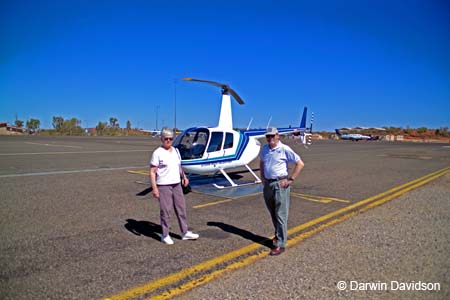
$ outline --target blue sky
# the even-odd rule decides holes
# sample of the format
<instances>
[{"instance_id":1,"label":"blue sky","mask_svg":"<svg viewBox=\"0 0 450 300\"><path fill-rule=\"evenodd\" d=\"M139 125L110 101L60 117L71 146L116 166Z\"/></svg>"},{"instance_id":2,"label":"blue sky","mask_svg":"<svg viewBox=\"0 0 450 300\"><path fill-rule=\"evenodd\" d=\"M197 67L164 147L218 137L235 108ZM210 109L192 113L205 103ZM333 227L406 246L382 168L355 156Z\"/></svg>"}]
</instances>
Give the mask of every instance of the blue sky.
<instances>
[{"instance_id":1,"label":"blue sky","mask_svg":"<svg viewBox=\"0 0 450 300\"><path fill-rule=\"evenodd\" d=\"M298 123L303 105L315 113L315 130L328 130L349 126L386 126L439 128L450 124L450 2L445 0L341 1L136 1L89 1L3 0L0 5L0 121L14 122L16 114L20 120L35 118L41 120L41 128L50 128L53 116L81 119L83 127L91 127L112 117L116 117L123 128L129 119L134 127L152 129L156 128L156 113L158 105L158 126L174 126L174 102L176 90L177 108L177 126L182 129L196 125L215 125L219 119L220 91L211 86L177 80L186 76L228 83L247 102L243 107L233 103L234 126L245 127L253 117L252 127L265 127L270 117L272 126L284 126Z\"/></svg>"}]
</instances>

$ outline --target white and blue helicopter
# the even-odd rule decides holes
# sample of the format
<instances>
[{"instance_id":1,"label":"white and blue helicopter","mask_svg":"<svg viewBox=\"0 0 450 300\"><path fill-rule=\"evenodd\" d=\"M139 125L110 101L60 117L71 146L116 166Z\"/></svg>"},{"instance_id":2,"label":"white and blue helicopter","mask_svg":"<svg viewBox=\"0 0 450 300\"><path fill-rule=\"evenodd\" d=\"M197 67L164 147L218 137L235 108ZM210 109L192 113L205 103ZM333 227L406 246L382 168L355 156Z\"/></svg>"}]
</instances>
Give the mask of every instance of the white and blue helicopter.
<instances>
[{"instance_id":1,"label":"white and blue helicopter","mask_svg":"<svg viewBox=\"0 0 450 300\"><path fill-rule=\"evenodd\" d=\"M235 91L226 84L205 80L189 78L183 78L183 80L209 84L221 88L222 92L222 101L218 125L215 127L195 127L187 129L175 138L173 145L179 150L181 157L181 164L184 171L189 174L214 175L221 173L229 182L231 186L225 186L213 184L216 188L222 189L226 187L236 187L244 185L261 183L260 179L247 164L251 163L258 155L262 144L257 139L265 136L265 129L260 129L234 130L233 127L230 94L240 105L244 104L244 102ZM310 128L306 128L306 119L307 109L305 106L299 127L278 128L279 134L292 134L299 137L303 145L311 145L311 135L312 121ZM253 183L237 184L231 179L225 170L245 166L255 179Z\"/></svg>"}]
</instances>

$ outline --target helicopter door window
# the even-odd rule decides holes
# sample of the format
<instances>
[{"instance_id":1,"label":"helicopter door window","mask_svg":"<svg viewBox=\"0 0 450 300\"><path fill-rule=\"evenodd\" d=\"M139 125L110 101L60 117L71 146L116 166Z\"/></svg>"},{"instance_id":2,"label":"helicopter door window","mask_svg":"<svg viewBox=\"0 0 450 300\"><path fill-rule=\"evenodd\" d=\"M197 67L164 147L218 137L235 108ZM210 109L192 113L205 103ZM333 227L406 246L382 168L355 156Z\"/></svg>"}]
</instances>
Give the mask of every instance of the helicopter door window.
<instances>
[{"instance_id":1,"label":"helicopter door window","mask_svg":"<svg viewBox=\"0 0 450 300\"><path fill-rule=\"evenodd\" d=\"M204 149L206 148L206 145L208 137L208 133L204 131L198 131L194 139L192 144L191 151L192 158L199 158L203 156Z\"/></svg>"},{"instance_id":2,"label":"helicopter door window","mask_svg":"<svg viewBox=\"0 0 450 300\"><path fill-rule=\"evenodd\" d=\"M209 134L207 129L199 128L201 129L196 129L185 132L180 138L177 137L174 142L174 146L179 149L181 156L182 160L197 159L202 157L208 140Z\"/></svg>"},{"instance_id":3,"label":"helicopter door window","mask_svg":"<svg viewBox=\"0 0 450 300\"><path fill-rule=\"evenodd\" d=\"M232 148L233 146L233 134L231 133L226 133L224 145L224 149Z\"/></svg>"},{"instance_id":4,"label":"helicopter door window","mask_svg":"<svg viewBox=\"0 0 450 300\"><path fill-rule=\"evenodd\" d=\"M212 132L211 139L208 147L207 152L213 152L221 150L223 138L223 132Z\"/></svg>"}]
</instances>

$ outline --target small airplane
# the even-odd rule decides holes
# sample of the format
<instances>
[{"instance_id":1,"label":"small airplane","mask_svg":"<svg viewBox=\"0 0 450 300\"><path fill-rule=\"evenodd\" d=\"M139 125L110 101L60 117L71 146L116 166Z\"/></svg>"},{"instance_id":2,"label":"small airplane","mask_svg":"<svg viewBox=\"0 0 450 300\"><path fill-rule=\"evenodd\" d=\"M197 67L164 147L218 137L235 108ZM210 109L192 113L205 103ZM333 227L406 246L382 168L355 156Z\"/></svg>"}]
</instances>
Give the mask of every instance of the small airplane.
<instances>
[{"instance_id":1,"label":"small airplane","mask_svg":"<svg viewBox=\"0 0 450 300\"><path fill-rule=\"evenodd\" d=\"M372 136L365 135L359 134L342 134L339 129L335 129L335 131L339 138L345 140L357 141L362 140L372 140Z\"/></svg>"},{"instance_id":2,"label":"small airplane","mask_svg":"<svg viewBox=\"0 0 450 300\"><path fill-rule=\"evenodd\" d=\"M151 134L152 137L159 137L161 134L161 130L148 130L142 129L139 131Z\"/></svg>"},{"instance_id":3,"label":"small airplane","mask_svg":"<svg viewBox=\"0 0 450 300\"><path fill-rule=\"evenodd\" d=\"M244 104L244 102L237 93L226 84L205 80L189 78L183 78L183 80L209 84L221 88L222 92L222 101L218 125L214 127L193 127L186 130L176 137L173 144L180 152L182 167L187 174L214 175L221 173L231 185L226 187L235 187L251 184L261 183L260 179L248 165L252 161L258 156L262 144L257 139L265 136L265 129L234 130L233 127L231 105L231 95L240 105ZM307 109L305 106L299 127L278 128L279 134L285 134L292 133L298 136L304 145L311 145L311 127L306 129L306 119ZM237 184L229 177L225 170L245 166L255 179L254 183ZM216 188L223 189L225 186L213 184Z\"/></svg>"}]
</instances>

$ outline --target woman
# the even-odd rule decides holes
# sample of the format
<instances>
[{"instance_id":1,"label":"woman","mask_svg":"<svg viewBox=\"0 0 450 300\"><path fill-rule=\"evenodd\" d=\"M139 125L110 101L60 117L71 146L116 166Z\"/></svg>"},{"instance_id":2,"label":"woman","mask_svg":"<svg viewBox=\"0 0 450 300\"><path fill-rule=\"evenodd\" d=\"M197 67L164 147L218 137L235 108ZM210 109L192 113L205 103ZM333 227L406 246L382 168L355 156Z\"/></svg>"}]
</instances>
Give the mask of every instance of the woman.
<instances>
[{"instance_id":1,"label":"woman","mask_svg":"<svg viewBox=\"0 0 450 300\"><path fill-rule=\"evenodd\" d=\"M182 240L196 240L200 236L188 230L185 200L182 190L181 184L187 186L190 182L182 170L180 156L177 149L172 146L173 138L173 131L167 128L163 128L161 132L161 139L162 145L153 152L150 163L150 178L152 186L154 198L159 199L160 207L160 219L162 230L161 242L170 245L174 243L169 234L170 226L170 210L174 207L182 235Z\"/></svg>"}]
</instances>

